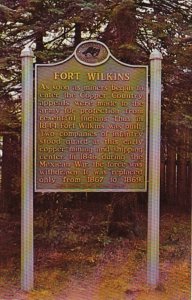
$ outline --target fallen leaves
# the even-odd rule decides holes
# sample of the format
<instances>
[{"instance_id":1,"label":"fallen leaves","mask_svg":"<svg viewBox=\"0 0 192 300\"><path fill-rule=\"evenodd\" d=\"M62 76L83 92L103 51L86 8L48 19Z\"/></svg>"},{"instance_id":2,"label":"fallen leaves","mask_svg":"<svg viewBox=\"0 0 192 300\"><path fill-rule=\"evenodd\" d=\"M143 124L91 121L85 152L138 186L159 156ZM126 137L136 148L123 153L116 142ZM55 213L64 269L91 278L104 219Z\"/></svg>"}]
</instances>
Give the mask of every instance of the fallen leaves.
<instances>
[{"instance_id":1,"label":"fallen leaves","mask_svg":"<svg viewBox=\"0 0 192 300\"><path fill-rule=\"evenodd\" d=\"M14 256L8 261L4 262L0 271L0 299L7 300L114 300L129 300L133 299L140 300L189 300L190 296L190 244L190 221L183 216L174 217L174 215L164 215L161 222L160 267L160 282L156 289L150 288L146 283L146 264L147 245L146 240L135 239L131 240L127 239L108 238L104 231L92 234L90 227L88 232L84 232L78 235L76 228L70 228L67 247L55 248L45 248L45 245L38 245L35 254L36 263L35 274L35 290L27 294L23 293L19 290L20 282L20 271L18 268L18 257ZM1 253L5 256L5 251Z\"/></svg>"}]
</instances>

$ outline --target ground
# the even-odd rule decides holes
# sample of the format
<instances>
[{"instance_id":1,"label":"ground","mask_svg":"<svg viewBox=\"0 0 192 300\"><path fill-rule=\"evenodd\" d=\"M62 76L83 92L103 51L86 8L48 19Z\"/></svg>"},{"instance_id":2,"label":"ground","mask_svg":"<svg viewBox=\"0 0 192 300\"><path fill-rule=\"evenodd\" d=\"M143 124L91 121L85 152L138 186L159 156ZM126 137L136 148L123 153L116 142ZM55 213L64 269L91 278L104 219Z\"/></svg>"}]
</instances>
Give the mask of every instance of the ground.
<instances>
[{"instance_id":1,"label":"ground","mask_svg":"<svg viewBox=\"0 0 192 300\"><path fill-rule=\"evenodd\" d=\"M185 213L167 212L162 214L161 218L160 255L160 280L159 284L155 289L150 288L146 283L146 237L118 238L111 238L107 236L105 232L101 230L99 234L90 223L82 228L75 226L68 227L65 237L65 243L61 242L46 243L47 236L40 235L37 230L35 241L35 289L28 293L20 291L20 220L7 215L0 215L0 238L1 242L0 251L1 264L0 275L0 300L130 300L190 300L190 239L191 235L190 220L190 216ZM56 231L49 231L49 238L54 241L58 241L58 237ZM54 237L50 237L51 232Z\"/></svg>"}]
</instances>

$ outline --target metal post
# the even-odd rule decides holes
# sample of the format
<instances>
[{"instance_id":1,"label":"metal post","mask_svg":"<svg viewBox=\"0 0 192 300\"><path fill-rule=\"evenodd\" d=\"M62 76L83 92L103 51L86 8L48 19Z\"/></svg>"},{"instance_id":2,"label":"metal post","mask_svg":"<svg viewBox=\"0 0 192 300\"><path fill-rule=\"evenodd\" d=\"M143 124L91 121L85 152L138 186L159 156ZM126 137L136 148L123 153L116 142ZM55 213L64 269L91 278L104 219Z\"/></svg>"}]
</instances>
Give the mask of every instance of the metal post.
<instances>
[{"instance_id":1,"label":"metal post","mask_svg":"<svg viewBox=\"0 0 192 300\"><path fill-rule=\"evenodd\" d=\"M162 54L157 50L155 50L151 53L150 58L151 62L150 67L150 110L150 119L149 142L149 175L148 198L148 234L147 257L147 283L155 287L158 283L159 279L159 232L160 210L160 155L161 133L161 66Z\"/></svg>"},{"instance_id":2,"label":"metal post","mask_svg":"<svg viewBox=\"0 0 192 300\"><path fill-rule=\"evenodd\" d=\"M21 286L22 290L26 291L30 291L33 287L33 269L34 265L33 258L33 51L27 47L21 52L22 64L22 142L21 175Z\"/></svg>"}]
</instances>

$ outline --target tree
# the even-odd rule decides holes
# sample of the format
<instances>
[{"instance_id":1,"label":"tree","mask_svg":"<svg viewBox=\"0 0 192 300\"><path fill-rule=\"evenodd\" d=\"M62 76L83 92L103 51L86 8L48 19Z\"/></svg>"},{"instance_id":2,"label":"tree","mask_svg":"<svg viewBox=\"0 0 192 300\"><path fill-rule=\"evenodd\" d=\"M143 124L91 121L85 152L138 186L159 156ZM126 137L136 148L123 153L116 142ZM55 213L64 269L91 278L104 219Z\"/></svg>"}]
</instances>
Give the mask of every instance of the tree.
<instances>
[{"instance_id":1,"label":"tree","mask_svg":"<svg viewBox=\"0 0 192 300\"><path fill-rule=\"evenodd\" d=\"M81 40L95 38L106 43L116 57L125 62L135 64L149 64L149 54L153 48L158 48L163 54L163 75L162 136L170 136L169 127L170 119L174 126L181 123L191 127L191 112L192 108L191 97L191 57L192 51L191 34L192 0L177 0L173 2L166 0L118 0L86 1L82 0L74 1L67 0L63 1L55 0L19 0L15 1L9 0L4 0L0 6L0 58L0 84L1 90L0 94L1 116L1 128L20 128L21 94L21 73L20 52L27 43L35 50L36 61L43 63L60 61L67 57L73 52L75 47ZM171 143L175 142L170 139Z\"/></svg>"}]
</instances>

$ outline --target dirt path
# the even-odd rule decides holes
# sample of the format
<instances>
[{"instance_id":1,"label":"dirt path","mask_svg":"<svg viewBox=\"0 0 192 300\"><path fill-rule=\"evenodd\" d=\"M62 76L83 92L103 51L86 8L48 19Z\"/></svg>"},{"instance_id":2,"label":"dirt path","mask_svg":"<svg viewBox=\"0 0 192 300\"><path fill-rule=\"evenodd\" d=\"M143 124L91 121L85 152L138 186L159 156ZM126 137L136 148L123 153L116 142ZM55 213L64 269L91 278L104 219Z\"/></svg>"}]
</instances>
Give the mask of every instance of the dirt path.
<instances>
[{"instance_id":1,"label":"dirt path","mask_svg":"<svg viewBox=\"0 0 192 300\"><path fill-rule=\"evenodd\" d=\"M161 266L161 274L162 282L156 290L152 290L147 287L145 283L146 277L146 266L144 261L136 266L135 267L130 265L131 258L126 261L122 259L120 262L111 262L106 264L101 267L97 266L93 270L89 275L81 277L77 276L68 277L67 281L62 281L61 277L58 284L56 281L56 288L50 280L50 288L40 288L29 293L20 292L18 280L14 285L7 281L0 285L0 300L148 300L190 300L189 287L185 285L189 283L187 274L184 269L182 264L173 265L168 263L163 263ZM50 279L52 275L50 270ZM49 280L46 285L49 286Z\"/></svg>"},{"instance_id":2,"label":"dirt path","mask_svg":"<svg viewBox=\"0 0 192 300\"><path fill-rule=\"evenodd\" d=\"M40 249L36 253L35 284L36 290L29 293L20 292L20 260L19 245L18 224L16 223L12 224L8 221L1 221L0 240L4 239L5 243L0 247L0 260L1 264L0 275L0 300L149 300L190 300L190 255L187 249L189 239L187 231L190 232L190 225L183 219L179 218L177 219L166 216L164 219L164 224L161 229L162 234L161 238L160 257L160 283L156 290L150 289L146 284L146 241L137 239L130 241L125 239L112 241L98 252L98 249L84 248L77 247L71 250ZM175 226L174 233L170 236L170 229Z\"/></svg>"}]
</instances>

